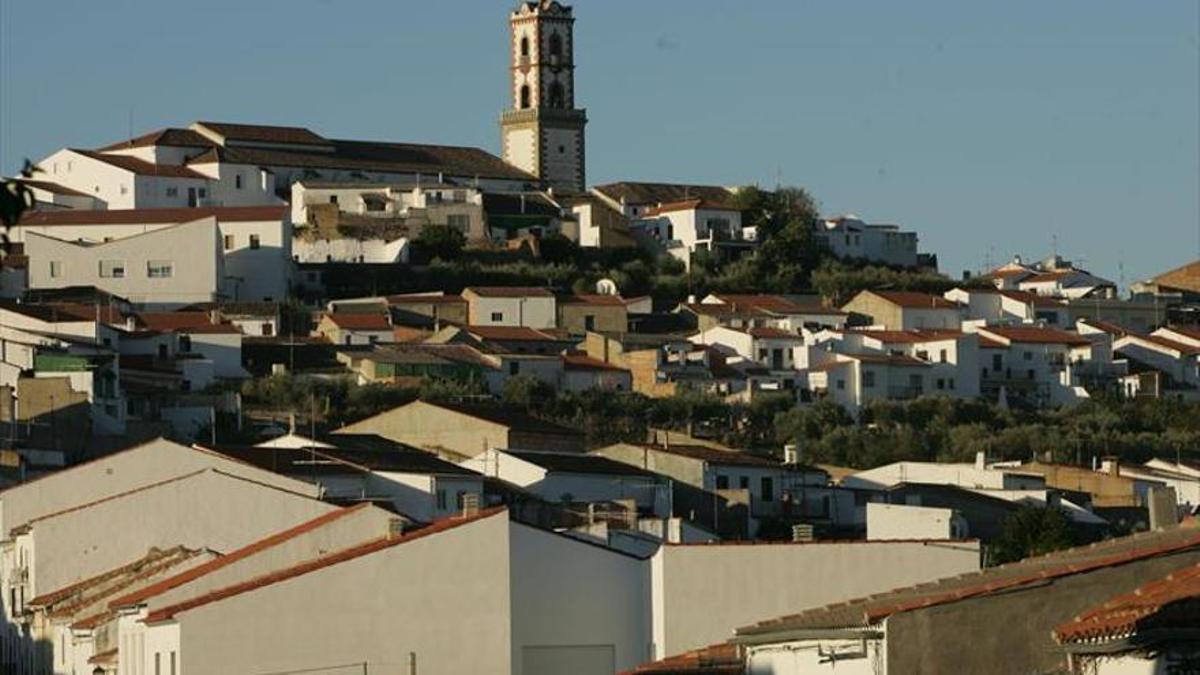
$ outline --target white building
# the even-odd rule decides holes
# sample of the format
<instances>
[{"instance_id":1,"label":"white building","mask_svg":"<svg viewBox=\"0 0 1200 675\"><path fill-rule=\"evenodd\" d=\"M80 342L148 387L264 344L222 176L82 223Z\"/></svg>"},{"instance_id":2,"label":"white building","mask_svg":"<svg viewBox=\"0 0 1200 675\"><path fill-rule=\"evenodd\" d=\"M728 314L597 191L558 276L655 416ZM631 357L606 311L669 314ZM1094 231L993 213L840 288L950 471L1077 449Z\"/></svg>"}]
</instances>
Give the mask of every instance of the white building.
<instances>
[{"instance_id":1,"label":"white building","mask_svg":"<svg viewBox=\"0 0 1200 675\"><path fill-rule=\"evenodd\" d=\"M735 354L745 359L757 362L772 372L794 371L796 367L793 357L794 349L804 346L804 339L799 333L782 328L766 326L741 329L722 326L717 326L688 337L693 343L714 346L729 354Z\"/></svg>"},{"instance_id":2,"label":"white building","mask_svg":"<svg viewBox=\"0 0 1200 675\"><path fill-rule=\"evenodd\" d=\"M1001 388L1009 400L1020 398L1039 407L1070 404L1091 397L1081 383L1081 375L1091 369L1111 363L1111 352L1104 342L1094 342L1080 335L1053 328L1038 326L979 326L974 329L992 345L1001 345L1003 349L984 348L981 369L981 392L989 398L998 398Z\"/></svg>"},{"instance_id":3,"label":"white building","mask_svg":"<svg viewBox=\"0 0 1200 675\"><path fill-rule=\"evenodd\" d=\"M815 227L817 236L825 242L831 252L837 257L847 259L861 259L892 266L911 268L918 266L918 238L915 232L901 231L897 225L867 224L852 213L839 217L820 220Z\"/></svg>"},{"instance_id":4,"label":"white building","mask_svg":"<svg viewBox=\"0 0 1200 675\"><path fill-rule=\"evenodd\" d=\"M557 322L556 298L548 289L535 287L470 287L463 290L462 297L468 302L468 323L472 326L520 326L536 329L556 328Z\"/></svg>"},{"instance_id":5,"label":"white building","mask_svg":"<svg viewBox=\"0 0 1200 675\"><path fill-rule=\"evenodd\" d=\"M217 285L207 298L194 297L180 301L187 304L217 299L267 301L283 299L287 295L291 273L292 230L283 206L264 207L188 208L89 211L44 211L28 213L10 233L14 241L25 242L30 261L29 284L30 288L53 288L88 283L85 278L108 280L94 285L137 302L133 296L139 293L150 294L157 280L170 280L173 287L180 286L191 277L184 277L188 270L207 260L207 256L195 256L196 251L214 248L220 263L215 273ZM161 264L152 278L144 260L142 269L126 268L124 277L102 276L90 267L50 269L55 259L46 257L45 247L29 242L33 234L86 247L108 244L122 245L123 240L198 221L215 223L217 244L199 249L191 242L185 244L169 242L163 245L176 250L154 261L172 263L169 270ZM133 239L125 245L141 249L146 248L145 240L156 244L160 239ZM188 290L186 295L204 295L203 291ZM177 251L191 251L192 256L180 256ZM105 284L128 290L110 290Z\"/></svg>"},{"instance_id":6,"label":"white building","mask_svg":"<svg viewBox=\"0 0 1200 675\"><path fill-rule=\"evenodd\" d=\"M633 221L630 226L635 237L677 258L690 268L692 255L700 249L720 256L722 247L745 247L754 245L754 235L742 228L742 212L733 205L696 198L678 202L666 203L649 208L644 215Z\"/></svg>"},{"instance_id":7,"label":"white building","mask_svg":"<svg viewBox=\"0 0 1200 675\"><path fill-rule=\"evenodd\" d=\"M981 320L991 323L1037 323L1069 329L1069 309L1063 302L1053 298L1025 291L984 288L958 288L945 292L944 297L949 300L958 303L965 308L963 320Z\"/></svg>"},{"instance_id":8,"label":"white building","mask_svg":"<svg viewBox=\"0 0 1200 675\"><path fill-rule=\"evenodd\" d=\"M875 490L894 486L904 483L918 483L955 486L970 489L1009 490L1044 490L1046 486L1045 477L1037 473L1023 472L1016 468L994 467L987 465L981 455L974 463L945 463L902 461L854 473L842 479L842 486L860 489Z\"/></svg>"}]
</instances>

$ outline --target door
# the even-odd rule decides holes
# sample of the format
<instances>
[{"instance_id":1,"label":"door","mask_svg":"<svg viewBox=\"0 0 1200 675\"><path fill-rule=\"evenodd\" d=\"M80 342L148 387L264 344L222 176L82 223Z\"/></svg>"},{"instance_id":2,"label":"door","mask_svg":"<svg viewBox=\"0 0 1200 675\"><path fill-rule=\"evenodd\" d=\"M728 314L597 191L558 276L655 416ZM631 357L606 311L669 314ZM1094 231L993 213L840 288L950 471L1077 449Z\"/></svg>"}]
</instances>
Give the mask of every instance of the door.
<instances>
[{"instance_id":1,"label":"door","mask_svg":"<svg viewBox=\"0 0 1200 675\"><path fill-rule=\"evenodd\" d=\"M195 187L189 187L187 191L187 199L188 207L197 207L197 192Z\"/></svg>"}]
</instances>

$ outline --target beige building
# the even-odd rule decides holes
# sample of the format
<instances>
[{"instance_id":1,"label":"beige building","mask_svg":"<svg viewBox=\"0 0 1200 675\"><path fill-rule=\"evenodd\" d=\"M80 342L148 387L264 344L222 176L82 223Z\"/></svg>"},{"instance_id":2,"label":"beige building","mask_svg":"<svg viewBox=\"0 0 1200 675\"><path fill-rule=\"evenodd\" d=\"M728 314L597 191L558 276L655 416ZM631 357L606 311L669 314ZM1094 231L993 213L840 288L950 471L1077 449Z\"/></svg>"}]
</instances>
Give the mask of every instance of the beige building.
<instances>
[{"instance_id":1,"label":"beige building","mask_svg":"<svg viewBox=\"0 0 1200 675\"><path fill-rule=\"evenodd\" d=\"M896 291L866 291L861 292L843 306L842 310L865 319L869 324L891 330L934 329L960 329L962 312L959 305L940 296L914 292Z\"/></svg>"},{"instance_id":2,"label":"beige building","mask_svg":"<svg viewBox=\"0 0 1200 675\"><path fill-rule=\"evenodd\" d=\"M556 301L555 296L548 289L537 287L468 287L462 291L462 297L468 302L468 323L473 326L520 326L537 329L555 328L557 322Z\"/></svg>"},{"instance_id":3,"label":"beige building","mask_svg":"<svg viewBox=\"0 0 1200 675\"><path fill-rule=\"evenodd\" d=\"M371 433L396 441L438 452L452 459L470 458L491 449L541 450L563 452L584 452L585 440L582 433L553 423L499 407L466 406L457 404L415 401L340 428L333 433Z\"/></svg>"},{"instance_id":4,"label":"beige building","mask_svg":"<svg viewBox=\"0 0 1200 675\"><path fill-rule=\"evenodd\" d=\"M557 301L558 327L574 335L580 335L590 332L613 333L625 333L628 329L628 308L625 300L617 295L584 294L559 297Z\"/></svg>"}]
</instances>

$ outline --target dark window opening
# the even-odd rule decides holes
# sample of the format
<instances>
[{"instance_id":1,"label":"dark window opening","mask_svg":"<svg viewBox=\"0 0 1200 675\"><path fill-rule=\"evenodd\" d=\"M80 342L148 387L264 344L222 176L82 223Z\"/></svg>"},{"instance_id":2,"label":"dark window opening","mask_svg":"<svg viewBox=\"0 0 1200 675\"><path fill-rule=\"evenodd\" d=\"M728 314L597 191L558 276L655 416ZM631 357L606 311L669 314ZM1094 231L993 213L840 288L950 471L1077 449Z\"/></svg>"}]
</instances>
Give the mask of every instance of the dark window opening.
<instances>
[{"instance_id":1,"label":"dark window opening","mask_svg":"<svg viewBox=\"0 0 1200 675\"><path fill-rule=\"evenodd\" d=\"M520 109L528 109L530 106L530 90L528 85L522 85L520 92Z\"/></svg>"}]
</instances>

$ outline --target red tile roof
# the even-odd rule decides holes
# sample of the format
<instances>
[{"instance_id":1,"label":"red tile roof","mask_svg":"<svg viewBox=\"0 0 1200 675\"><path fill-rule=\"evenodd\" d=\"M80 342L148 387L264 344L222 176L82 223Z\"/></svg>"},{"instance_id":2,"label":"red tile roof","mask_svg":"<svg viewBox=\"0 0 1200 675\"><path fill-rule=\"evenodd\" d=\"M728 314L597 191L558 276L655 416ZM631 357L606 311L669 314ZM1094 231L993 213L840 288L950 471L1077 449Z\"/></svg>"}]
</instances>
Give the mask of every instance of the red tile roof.
<instances>
[{"instance_id":1,"label":"red tile roof","mask_svg":"<svg viewBox=\"0 0 1200 675\"><path fill-rule=\"evenodd\" d=\"M959 305L940 296L918 292L900 291L865 291L873 294L893 304L904 308L919 309L957 309Z\"/></svg>"},{"instance_id":2,"label":"red tile roof","mask_svg":"<svg viewBox=\"0 0 1200 675\"><path fill-rule=\"evenodd\" d=\"M183 550L178 548L165 551L153 549L146 555L134 561L99 574L79 581L54 591L35 596L26 603L30 606L38 607L55 604L89 587L144 568L148 565Z\"/></svg>"},{"instance_id":3,"label":"red tile roof","mask_svg":"<svg viewBox=\"0 0 1200 675\"><path fill-rule=\"evenodd\" d=\"M563 296L557 299L559 303L568 304L583 304L613 306L626 306L627 300L618 295L595 294L575 294L577 295Z\"/></svg>"},{"instance_id":4,"label":"red tile roof","mask_svg":"<svg viewBox=\"0 0 1200 675\"><path fill-rule=\"evenodd\" d=\"M321 569L449 530L507 512L503 506L484 510L472 516L446 518L424 528L392 537L386 536L260 576L241 583L209 592L202 595L152 612L141 621L148 624L170 620L177 614L312 572Z\"/></svg>"},{"instance_id":5,"label":"red tile roof","mask_svg":"<svg viewBox=\"0 0 1200 675\"><path fill-rule=\"evenodd\" d=\"M653 451L704 461L712 464L754 466L774 468L784 468L782 462L775 458L743 452L719 449L703 445L681 444L672 443L668 445L648 444L632 444Z\"/></svg>"},{"instance_id":6,"label":"red tile roof","mask_svg":"<svg viewBox=\"0 0 1200 675\"><path fill-rule=\"evenodd\" d=\"M1194 346L1157 335L1135 335L1129 337L1139 340L1144 340L1163 347L1177 351L1182 355L1191 355L1200 354L1200 347Z\"/></svg>"},{"instance_id":7,"label":"red tile roof","mask_svg":"<svg viewBox=\"0 0 1200 675\"><path fill-rule=\"evenodd\" d=\"M483 340L518 341L557 342L560 338L551 333L544 331L522 326L482 326L468 325L463 329Z\"/></svg>"},{"instance_id":8,"label":"red tile roof","mask_svg":"<svg viewBox=\"0 0 1200 675\"><path fill-rule=\"evenodd\" d=\"M79 149L71 149L71 151L90 158L131 172L138 175L184 178L208 181L210 177L183 166L164 164L156 164L134 157L126 155L109 154Z\"/></svg>"},{"instance_id":9,"label":"red tile roof","mask_svg":"<svg viewBox=\"0 0 1200 675\"><path fill-rule=\"evenodd\" d=\"M640 666L628 671L624 671L623 675L653 674L658 675L741 675L746 671L739 646L731 644L720 644L693 650Z\"/></svg>"},{"instance_id":10,"label":"red tile roof","mask_svg":"<svg viewBox=\"0 0 1200 675\"><path fill-rule=\"evenodd\" d=\"M1152 581L1128 593L1117 596L1061 625L1054 629L1055 639L1061 643L1121 639L1144 631L1177 628L1194 628L1200 625L1200 563L1173 572L1164 578Z\"/></svg>"},{"instance_id":11,"label":"red tile roof","mask_svg":"<svg viewBox=\"0 0 1200 675\"><path fill-rule=\"evenodd\" d=\"M146 600L172 589L176 588L260 552L322 527L366 508L369 504L363 503L358 505L335 510L255 542L174 576L160 581L134 592L113 599L108 605L111 610L139 604Z\"/></svg>"},{"instance_id":12,"label":"red tile roof","mask_svg":"<svg viewBox=\"0 0 1200 675\"><path fill-rule=\"evenodd\" d=\"M337 328L346 330L391 331L392 327L388 319L387 315L374 313L352 313L341 312L324 314Z\"/></svg>"},{"instance_id":13,"label":"red tile roof","mask_svg":"<svg viewBox=\"0 0 1200 675\"><path fill-rule=\"evenodd\" d=\"M172 128L163 128L129 139L120 141L98 149L102 152L119 150L128 148L152 146L185 147L210 147L214 145L213 141L194 131L188 129Z\"/></svg>"},{"instance_id":14,"label":"red tile roof","mask_svg":"<svg viewBox=\"0 0 1200 675\"><path fill-rule=\"evenodd\" d=\"M232 123L197 121L194 125L210 130L223 137L227 144L231 141L246 141L262 143L321 146L330 144L330 141L306 128L300 127Z\"/></svg>"},{"instance_id":15,"label":"red tile roof","mask_svg":"<svg viewBox=\"0 0 1200 675\"><path fill-rule=\"evenodd\" d=\"M981 334L986 333L989 337L1005 339L1011 342L1037 344L1061 344L1073 346L1086 346L1091 344L1089 340L1077 334L1050 327L1026 326L986 326L979 329Z\"/></svg>"},{"instance_id":16,"label":"red tile roof","mask_svg":"<svg viewBox=\"0 0 1200 675\"><path fill-rule=\"evenodd\" d=\"M546 288L542 287L484 287L475 286L464 289L463 293L471 292L480 297L495 297L499 298L504 297L512 298L523 297L554 297L553 293Z\"/></svg>"},{"instance_id":17,"label":"red tile roof","mask_svg":"<svg viewBox=\"0 0 1200 675\"><path fill-rule=\"evenodd\" d=\"M623 372L628 372L626 369L604 361L590 357L585 354L575 353L573 354L569 353L562 356L564 368L568 370L593 370Z\"/></svg>"},{"instance_id":18,"label":"red tile roof","mask_svg":"<svg viewBox=\"0 0 1200 675\"><path fill-rule=\"evenodd\" d=\"M820 305L799 303L783 296L764 294L713 294L724 303L716 306L731 306L754 309L769 313L794 315L801 314L835 315L843 316L847 313L835 308L828 308ZM710 306L718 303L702 303L702 306Z\"/></svg>"},{"instance_id":19,"label":"red tile roof","mask_svg":"<svg viewBox=\"0 0 1200 675\"><path fill-rule=\"evenodd\" d=\"M1187 326L1172 325L1165 328L1165 329L1192 339L1200 340L1200 328Z\"/></svg>"},{"instance_id":20,"label":"red tile roof","mask_svg":"<svg viewBox=\"0 0 1200 675\"><path fill-rule=\"evenodd\" d=\"M885 343L902 343L911 344L935 341L954 340L964 336L963 332L955 330L926 330L922 329L910 330L884 330L862 329L852 329L845 332L849 334L854 334L876 339Z\"/></svg>"},{"instance_id":21,"label":"red tile roof","mask_svg":"<svg viewBox=\"0 0 1200 675\"><path fill-rule=\"evenodd\" d=\"M746 332L754 338L771 339L788 339L803 340L801 336L794 332L780 328L764 326L749 328Z\"/></svg>"},{"instance_id":22,"label":"red tile roof","mask_svg":"<svg viewBox=\"0 0 1200 675\"><path fill-rule=\"evenodd\" d=\"M443 294L403 294L386 296L387 303L392 305L407 304L465 304L466 300L459 295Z\"/></svg>"},{"instance_id":23,"label":"red tile roof","mask_svg":"<svg viewBox=\"0 0 1200 675\"><path fill-rule=\"evenodd\" d=\"M1114 323L1088 318L1082 318L1080 321L1103 332L1117 337L1121 337L1131 334L1135 334L1135 332Z\"/></svg>"},{"instance_id":24,"label":"red tile roof","mask_svg":"<svg viewBox=\"0 0 1200 675\"><path fill-rule=\"evenodd\" d=\"M649 208L646 213L647 216L655 216L664 213L687 210L699 209L729 211L740 211L735 206L720 202L708 201L698 198L666 203Z\"/></svg>"},{"instance_id":25,"label":"red tile roof","mask_svg":"<svg viewBox=\"0 0 1200 675\"><path fill-rule=\"evenodd\" d=\"M138 323L145 329L162 332L197 333L227 333L240 334L241 330L235 325L231 323L212 323L209 312L180 311L178 312L142 312L136 315Z\"/></svg>"},{"instance_id":26,"label":"red tile roof","mask_svg":"<svg viewBox=\"0 0 1200 675\"><path fill-rule=\"evenodd\" d=\"M24 225L89 225L178 223L191 221L211 216L222 222L281 221L287 213L286 205L272 206L219 207L90 210L35 211L24 214L20 222Z\"/></svg>"},{"instance_id":27,"label":"red tile roof","mask_svg":"<svg viewBox=\"0 0 1200 675\"><path fill-rule=\"evenodd\" d=\"M1163 287L1196 293L1200 293L1200 259L1151 278L1150 282Z\"/></svg>"}]
</instances>

